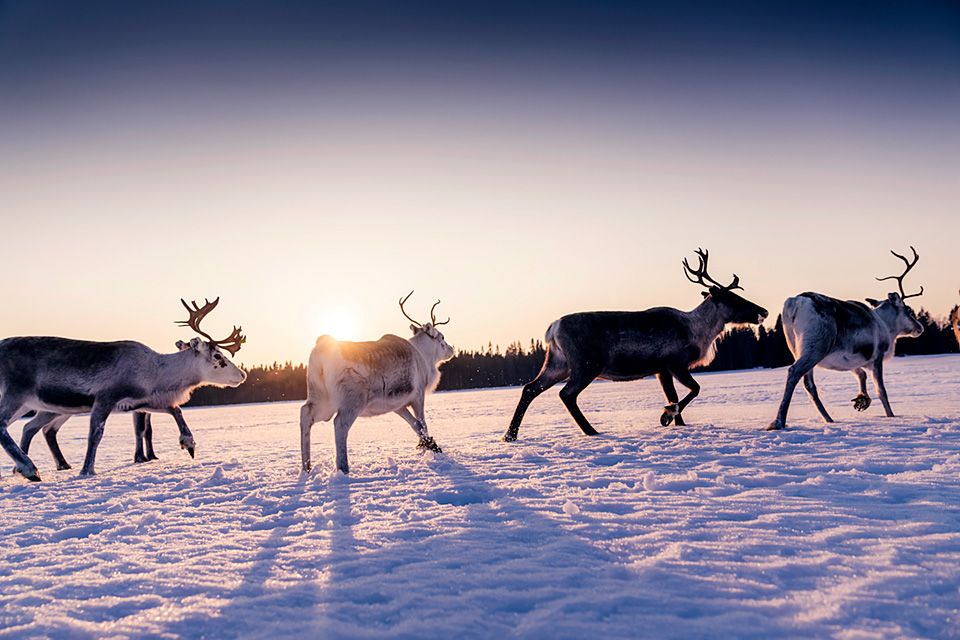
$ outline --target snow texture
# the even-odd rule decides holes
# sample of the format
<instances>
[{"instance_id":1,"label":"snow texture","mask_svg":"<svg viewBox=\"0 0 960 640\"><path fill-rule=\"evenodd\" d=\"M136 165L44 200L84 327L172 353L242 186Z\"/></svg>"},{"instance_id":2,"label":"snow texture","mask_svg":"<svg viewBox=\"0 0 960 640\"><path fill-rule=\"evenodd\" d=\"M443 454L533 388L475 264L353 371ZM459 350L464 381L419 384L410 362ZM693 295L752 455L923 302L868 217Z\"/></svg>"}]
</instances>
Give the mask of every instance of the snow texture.
<instances>
[{"instance_id":1,"label":"snow texture","mask_svg":"<svg viewBox=\"0 0 960 640\"><path fill-rule=\"evenodd\" d=\"M786 369L698 375L703 394L685 411L688 427L659 427L663 399L656 381L593 384L581 397L581 406L602 435L582 436L552 390L533 402L515 444L500 441L519 396L517 388L435 394L428 399L426 418L444 454L418 451L413 431L395 415L357 421L350 436L351 475L334 471L332 425L315 426L313 474L299 473L298 403L195 409L184 412L198 443L196 461L178 448L175 424L163 415L155 418L156 463L134 464L130 415L111 416L98 456L96 478L79 478L76 469L57 473L40 437L31 452L45 482L36 485L4 472L0 485L0 638L281 638L816 638L959 638L960 626L960 356L897 358L887 365L886 383L897 418L885 418L878 401L864 414L851 408L857 385L853 375L816 371L821 395L837 422L825 425L801 389L795 395L787 432L763 431L777 411ZM75 417L60 432L64 455L79 468L85 447L86 417ZM22 420L10 430L18 438Z\"/></svg>"}]
</instances>

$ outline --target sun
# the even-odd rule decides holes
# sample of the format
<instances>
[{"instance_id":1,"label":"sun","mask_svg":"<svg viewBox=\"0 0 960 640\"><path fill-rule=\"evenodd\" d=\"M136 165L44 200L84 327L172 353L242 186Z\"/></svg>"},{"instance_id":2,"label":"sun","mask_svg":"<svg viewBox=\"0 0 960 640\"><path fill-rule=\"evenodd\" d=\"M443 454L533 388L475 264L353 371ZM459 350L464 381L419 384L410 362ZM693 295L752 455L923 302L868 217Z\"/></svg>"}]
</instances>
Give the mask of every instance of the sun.
<instances>
[{"instance_id":1,"label":"sun","mask_svg":"<svg viewBox=\"0 0 960 640\"><path fill-rule=\"evenodd\" d=\"M356 313L349 309L338 308L336 309L329 309L319 314L316 323L317 335L328 334L339 340L348 340L353 341L361 339L361 324Z\"/></svg>"}]
</instances>

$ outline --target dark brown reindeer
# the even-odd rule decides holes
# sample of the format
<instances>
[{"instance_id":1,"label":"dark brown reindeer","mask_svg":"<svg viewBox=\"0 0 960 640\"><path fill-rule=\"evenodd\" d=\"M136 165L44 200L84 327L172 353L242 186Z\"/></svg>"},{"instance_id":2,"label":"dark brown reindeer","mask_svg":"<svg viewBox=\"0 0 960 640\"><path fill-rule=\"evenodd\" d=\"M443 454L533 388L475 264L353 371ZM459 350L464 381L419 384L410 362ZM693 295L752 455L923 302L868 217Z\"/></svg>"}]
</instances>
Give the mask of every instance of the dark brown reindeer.
<instances>
[{"instance_id":1,"label":"dark brown reindeer","mask_svg":"<svg viewBox=\"0 0 960 640\"><path fill-rule=\"evenodd\" d=\"M915 294L905 294L902 284L903 279L917 263L919 256L912 246L913 260L890 251L907 265L901 275L877 278L878 282L893 279L898 283L899 293L891 292L883 302L867 298L870 307L858 301L843 301L817 293L807 292L786 300L782 312L784 331L788 345L796 360L789 369L784 393L776 419L768 425L767 430L785 429L787 413L793 393L801 377L808 394L825 421L833 422L819 398L813 375L814 367L840 371L852 371L858 379L860 394L852 400L857 411L864 411L872 404L866 386L866 367L871 369L878 394L888 417L894 417L882 378L883 362L893 357L897 337L918 337L924 331L914 312L903 300L923 294L923 287Z\"/></svg>"},{"instance_id":2,"label":"dark brown reindeer","mask_svg":"<svg viewBox=\"0 0 960 640\"><path fill-rule=\"evenodd\" d=\"M732 292L741 289L737 275L729 285L722 285L707 274L708 251L698 250L699 267L693 270L685 258L683 262L685 275L690 281L705 287L703 303L687 313L667 306L632 312L586 312L567 315L552 323L546 333L547 348L545 362L538 376L524 387L517 408L503 439L508 442L515 441L525 411L535 398L558 382L568 381L559 393L561 399L580 428L587 435L598 434L580 411L576 401L579 394L595 379L626 381L657 375L668 402L659 421L665 426L673 422L683 427L682 410L698 395L700 387L690 373L690 367L709 363L713 359L716 339L730 325L762 323L767 316L766 310ZM673 378L691 390L679 401Z\"/></svg>"}]
</instances>

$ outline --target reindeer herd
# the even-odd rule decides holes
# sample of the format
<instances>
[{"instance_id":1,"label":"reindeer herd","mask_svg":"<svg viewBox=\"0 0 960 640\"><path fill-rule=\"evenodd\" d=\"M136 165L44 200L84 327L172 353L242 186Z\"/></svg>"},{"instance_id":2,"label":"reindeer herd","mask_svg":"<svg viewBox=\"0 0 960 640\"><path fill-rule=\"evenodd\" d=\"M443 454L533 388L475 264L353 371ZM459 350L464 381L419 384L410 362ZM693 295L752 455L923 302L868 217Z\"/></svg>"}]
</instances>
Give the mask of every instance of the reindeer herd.
<instances>
[{"instance_id":1,"label":"reindeer herd","mask_svg":"<svg viewBox=\"0 0 960 640\"><path fill-rule=\"evenodd\" d=\"M93 475L96 453L108 415L114 411L133 412L136 463L155 459L150 413L171 414L179 429L181 446L193 457L196 444L179 408L199 385L239 386L247 376L224 353L234 356L246 339L238 326L226 339L216 340L200 329L200 323L218 304L219 298L200 306L180 300L190 316L179 323L203 337L176 343L177 352L162 355L136 341L97 342L50 337L16 337L0 340L0 444L15 462L14 472L34 481L41 480L36 466L27 455L32 438L41 431L59 470L71 468L59 448L56 434L71 415L90 413L87 449L81 475ZM546 329L546 356L540 373L524 387L503 441L516 442L523 417L532 400L554 385L565 381L559 397L584 435L598 435L576 403L579 395L594 379L625 381L656 375L667 400L659 424L685 426L683 411L701 390L689 370L712 361L718 337L731 326L758 325L768 317L767 310L733 292L741 289L737 275L725 286L708 275L709 252L697 249L698 267L683 259L684 275L702 289L703 302L689 312L662 306L641 311L573 313L556 320ZM311 470L311 430L314 423L333 420L337 469L348 473L347 436L357 418L394 412L406 421L418 436L418 448L442 452L428 432L424 413L425 395L437 388L440 364L455 354L437 327L450 321L437 322L434 312L440 300L430 308L430 322L418 323L403 309L412 292L398 302L413 334L408 340L391 334L369 342L339 341L328 335L319 337L310 355L307 377L308 396L300 415L301 469ZM769 430L784 429L793 392L800 379L824 421L833 422L818 394L813 375L814 367L854 372L861 392L853 400L855 410L864 412L871 404L866 382L869 369L887 417L893 415L883 380L883 363L892 357L898 337L919 337L923 327L905 300L923 293L905 294L903 280L920 258L912 246L912 259L890 252L906 264L903 273L876 280L896 280L900 292L891 292L885 300L845 301L810 291L785 300L782 313L784 332L795 361L789 368L783 398ZM37 414L24 426L19 447L8 433L8 426L32 410ZM960 321L955 310L950 321L960 342ZM674 379L690 391L679 399Z\"/></svg>"}]
</instances>

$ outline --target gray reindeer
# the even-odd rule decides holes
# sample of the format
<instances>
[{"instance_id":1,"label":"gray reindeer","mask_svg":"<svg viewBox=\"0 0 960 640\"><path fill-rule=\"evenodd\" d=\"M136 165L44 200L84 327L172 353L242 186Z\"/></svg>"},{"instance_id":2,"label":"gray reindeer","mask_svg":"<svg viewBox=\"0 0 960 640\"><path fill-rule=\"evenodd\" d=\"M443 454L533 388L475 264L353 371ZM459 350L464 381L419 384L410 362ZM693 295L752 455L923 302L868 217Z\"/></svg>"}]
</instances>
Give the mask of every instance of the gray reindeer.
<instances>
[{"instance_id":1,"label":"gray reindeer","mask_svg":"<svg viewBox=\"0 0 960 640\"><path fill-rule=\"evenodd\" d=\"M238 327L226 340L215 340L199 329L199 323L218 303L219 299L200 308L194 303L192 309L182 300L190 315L189 319L179 323L193 329L208 340L194 338L175 354L160 354L140 343L131 341L99 342L51 337L16 337L0 340L0 444L16 463L14 471L33 481L40 481L36 466L8 433L9 424L31 410L62 416L90 412L90 423L87 450L81 476L95 475L95 457L107 417L114 411L154 411L171 413L184 435L189 432L179 407L199 385L239 386L247 375L224 355L221 348L234 354L245 340ZM56 430L51 428L46 436L52 452L56 449ZM181 435L183 447L193 448L192 435L187 442ZM66 464L61 453L57 462ZM61 425L66 419L57 418Z\"/></svg>"},{"instance_id":2,"label":"gray reindeer","mask_svg":"<svg viewBox=\"0 0 960 640\"><path fill-rule=\"evenodd\" d=\"M814 380L813 371L815 367L839 371L852 371L858 379L860 392L853 400L856 411L865 411L871 403L866 384L866 368L871 370L876 388L887 416L894 417L883 381L883 362L893 357L898 337L919 337L924 330L914 311L903 301L923 294L923 286L918 293L906 295L902 285L903 279L917 263L919 257L912 245L913 260L890 251L907 265L901 275L877 278L878 282L893 279L898 283L899 293L893 292L882 302L867 298L870 307L858 301L843 301L817 293L807 292L785 300L782 313L783 326L788 345L795 358L794 364L789 367L785 390L776 419L768 425L767 430L778 430L786 428L787 413L795 387L802 377L808 395L825 421L833 422L821 401Z\"/></svg>"},{"instance_id":3,"label":"gray reindeer","mask_svg":"<svg viewBox=\"0 0 960 640\"><path fill-rule=\"evenodd\" d=\"M690 373L690 368L708 363L714 358L716 338L730 325L763 323L767 310L733 293L733 289L741 289L737 275L730 284L723 286L707 274L708 252L698 249L699 267L693 270L685 258L683 262L685 275L691 281L706 288L703 303L687 313L667 306L629 312L586 312L567 315L552 323L546 333L547 350L544 364L538 376L524 387L517 408L503 439L508 442L516 441L523 416L533 399L557 383L567 380L559 397L585 435L597 435L577 405L577 396L595 379L626 381L657 375L668 402L661 416L661 425L684 425L681 412L698 395L700 387ZM674 378L691 391L679 402Z\"/></svg>"}]
</instances>

